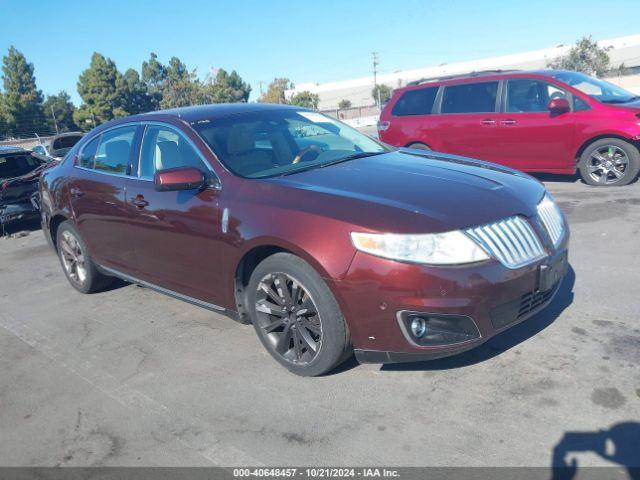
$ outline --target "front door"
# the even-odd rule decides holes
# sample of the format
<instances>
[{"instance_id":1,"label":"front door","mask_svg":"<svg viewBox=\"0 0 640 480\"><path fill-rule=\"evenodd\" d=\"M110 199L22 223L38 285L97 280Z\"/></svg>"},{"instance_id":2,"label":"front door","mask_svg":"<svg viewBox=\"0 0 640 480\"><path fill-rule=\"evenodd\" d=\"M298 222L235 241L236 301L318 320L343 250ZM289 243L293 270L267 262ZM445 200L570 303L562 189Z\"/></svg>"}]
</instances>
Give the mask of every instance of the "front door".
<instances>
[{"instance_id":1,"label":"front door","mask_svg":"<svg viewBox=\"0 0 640 480\"><path fill-rule=\"evenodd\" d=\"M126 230L126 236L134 247L140 279L180 294L213 304L221 303L221 292L214 287L219 281L219 248L221 216L218 205L218 190L212 189L156 192L153 180L154 173L158 170L189 166L199 168L207 175L213 174L193 145L176 128L149 123L146 127L142 142L138 175L128 180L126 204L131 219Z\"/></svg>"},{"instance_id":2,"label":"front door","mask_svg":"<svg viewBox=\"0 0 640 480\"><path fill-rule=\"evenodd\" d=\"M107 131L88 142L82 149L77 159L73 175L69 183L69 194L73 211L79 231L89 250L93 259L101 265L114 268L126 273L131 273L134 259L133 250L121 232L128 222L128 214L125 202L125 189L135 142L137 126L125 126Z\"/></svg>"},{"instance_id":3,"label":"front door","mask_svg":"<svg viewBox=\"0 0 640 480\"><path fill-rule=\"evenodd\" d=\"M499 115L498 120L500 136L500 145L501 164L511 160L515 168L526 171L551 171L572 168L574 164L573 151L575 120L573 111L555 115L548 110L549 100L556 98L568 98L568 93L551 83L535 79L512 79L507 82L505 91L504 112Z\"/></svg>"}]
</instances>

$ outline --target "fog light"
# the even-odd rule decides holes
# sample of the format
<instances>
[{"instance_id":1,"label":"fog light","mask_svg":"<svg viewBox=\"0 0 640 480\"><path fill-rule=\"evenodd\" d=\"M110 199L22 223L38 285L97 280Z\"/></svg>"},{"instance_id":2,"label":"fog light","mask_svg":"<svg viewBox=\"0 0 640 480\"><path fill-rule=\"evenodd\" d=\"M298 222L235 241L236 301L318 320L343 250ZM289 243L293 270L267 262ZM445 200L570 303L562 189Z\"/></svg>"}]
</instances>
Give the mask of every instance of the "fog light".
<instances>
[{"instance_id":1,"label":"fog light","mask_svg":"<svg viewBox=\"0 0 640 480\"><path fill-rule=\"evenodd\" d=\"M417 338L423 337L426 333L427 329L426 320L420 317L414 317L411 322L411 330L413 335Z\"/></svg>"}]
</instances>

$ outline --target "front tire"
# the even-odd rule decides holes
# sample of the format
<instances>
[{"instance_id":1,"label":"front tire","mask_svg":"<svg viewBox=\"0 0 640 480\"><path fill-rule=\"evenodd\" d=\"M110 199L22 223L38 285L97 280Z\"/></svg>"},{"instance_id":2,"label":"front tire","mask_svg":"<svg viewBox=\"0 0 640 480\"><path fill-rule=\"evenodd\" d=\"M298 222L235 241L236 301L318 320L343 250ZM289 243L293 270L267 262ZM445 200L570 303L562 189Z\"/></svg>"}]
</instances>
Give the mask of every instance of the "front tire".
<instances>
[{"instance_id":1,"label":"front tire","mask_svg":"<svg viewBox=\"0 0 640 480\"><path fill-rule=\"evenodd\" d=\"M302 376L316 376L324 374L332 370L349 357L351 350L348 329L338 305L330 290L320 276L310 265L300 258L288 253L277 253L263 260L252 273L248 287L248 296L250 313L254 327L260 340L269 353L282 365L295 374Z\"/></svg>"},{"instance_id":2,"label":"front tire","mask_svg":"<svg viewBox=\"0 0 640 480\"><path fill-rule=\"evenodd\" d=\"M427 145L423 143L417 142L415 143L413 143L407 146L407 148L421 150L427 151L431 151L432 149Z\"/></svg>"},{"instance_id":3,"label":"front tire","mask_svg":"<svg viewBox=\"0 0 640 480\"><path fill-rule=\"evenodd\" d=\"M629 184L637 177L640 170L640 153L635 146L623 140L614 138L605 138L597 141L587 147L581 156L578 167L580 175L585 183L595 186L623 186Z\"/></svg>"},{"instance_id":4,"label":"front tire","mask_svg":"<svg viewBox=\"0 0 640 480\"><path fill-rule=\"evenodd\" d=\"M75 226L67 220L60 224L56 233L56 244L59 258L64 272L69 282L74 288L82 293L92 293L107 287L113 280L113 278L100 273L91 259L85 244Z\"/></svg>"}]
</instances>

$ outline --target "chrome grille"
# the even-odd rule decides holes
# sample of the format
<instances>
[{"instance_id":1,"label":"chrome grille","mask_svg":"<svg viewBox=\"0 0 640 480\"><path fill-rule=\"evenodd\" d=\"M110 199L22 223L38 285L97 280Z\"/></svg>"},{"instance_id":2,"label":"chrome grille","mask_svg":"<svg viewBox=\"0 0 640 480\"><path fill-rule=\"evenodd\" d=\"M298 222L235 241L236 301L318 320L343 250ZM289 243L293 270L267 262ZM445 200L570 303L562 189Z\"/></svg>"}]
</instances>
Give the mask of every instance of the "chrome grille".
<instances>
[{"instance_id":1,"label":"chrome grille","mask_svg":"<svg viewBox=\"0 0 640 480\"><path fill-rule=\"evenodd\" d=\"M555 248L560 244L564 231L564 223L560 212L557 206L549 197L545 197L537 206L538 215L550 238Z\"/></svg>"},{"instance_id":2,"label":"chrome grille","mask_svg":"<svg viewBox=\"0 0 640 480\"><path fill-rule=\"evenodd\" d=\"M477 242L491 255L501 262L504 266L513 269L526 265L546 256L545 251L539 239L529 223L523 217L515 216L495 222L467 229L465 232Z\"/></svg>"}]
</instances>

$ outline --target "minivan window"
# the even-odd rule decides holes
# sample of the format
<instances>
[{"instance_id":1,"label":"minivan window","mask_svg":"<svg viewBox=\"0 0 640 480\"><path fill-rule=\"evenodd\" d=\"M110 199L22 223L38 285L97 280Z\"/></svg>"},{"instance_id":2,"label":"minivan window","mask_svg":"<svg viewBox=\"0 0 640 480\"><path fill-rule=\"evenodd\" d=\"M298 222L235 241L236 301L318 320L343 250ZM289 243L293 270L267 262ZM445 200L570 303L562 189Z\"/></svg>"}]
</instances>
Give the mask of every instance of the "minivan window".
<instances>
[{"instance_id":1,"label":"minivan window","mask_svg":"<svg viewBox=\"0 0 640 480\"><path fill-rule=\"evenodd\" d=\"M444 90L441 109L441 113L484 113L495 112L497 94L499 82L468 83L456 85L446 86Z\"/></svg>"},{"instance_id":2,"label":"minivan window","mask_svg":"<svg viewBox=\"0 0 640 480\"><path fill-rule=\"evenodd\" d=\"M433 106L439 87L434 87L405 91L394 106L391 113L395 116L425 115L431 113Z\"/></svg>"},{"instance_id":3,"label":"minivan window","mask_svg":"<svg viewBox=\"0 0 640 480\"><path fill-rule=\"evenodd\" d=\"M108 131L102 134L101 139L95 159L95 169L109 173L126 174L133 142L137 127L135 126L129 126Z\"/></svg>"},{"instance_id":4,"label":"minivan window","mask_svg":"<svg viewBox=\"0 0 640 480\"><path fill-rule=\"evenodd\" d=\"M78 165L85 168L93 169L94 165L95 157L98 145L100 138L99 134L93 139L86 144L85 145L80 153L78 161Z\"/></svg>"},{"instance_id":5,"label":"minivan window","mask_svg":"<svg viewBox=\"0 0 640 480\"><path fill-rule=\"evenodd\" d=\"M568 99L567 93L563 90L553 85L543 81L531 79L517 79L508 81L507 88L506 111L513 113L536 112L547 112L549 101L556 98L564 98Z\"/></svg>"},{"instance_id":6,"label":"minivan window","mask_svg":"<svg viewBox=\"0 0 640 480\"><path fill-rule=\"evenodd\" d=\"M613 84L602 80L591 77L579 72L565 71L553 72L552 77L573 87L588 95L596 100L605 103L626 103L639 99L637 95Z\"/></svg>"},{"instance_id":7,"label":"minivan window","mask_svg":"<svg viewBox=\"0 0 640 480\"><path fill-rule=\"evenodd\" d=\"M174 130L167 127L155 125L149 125L146 130L143 140L141 155L141 160L139 176L143 178L152 178L155 172L159 170L182 167L195 167L203 171L208 170L198 154L185 138Z\"/></svg>"}]
</instances>

